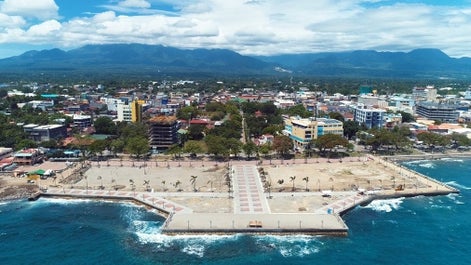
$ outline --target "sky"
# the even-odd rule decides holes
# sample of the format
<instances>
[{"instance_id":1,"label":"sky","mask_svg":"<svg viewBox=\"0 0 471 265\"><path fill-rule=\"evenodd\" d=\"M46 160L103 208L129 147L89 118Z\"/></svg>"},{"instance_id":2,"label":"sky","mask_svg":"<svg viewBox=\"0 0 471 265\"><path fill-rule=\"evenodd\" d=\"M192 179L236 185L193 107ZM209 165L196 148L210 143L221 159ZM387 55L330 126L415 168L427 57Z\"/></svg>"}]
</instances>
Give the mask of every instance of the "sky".
<instances>
[{"instance_id":1,"label":"sky","mask_svg":"<svg viewBox=\"0 0 471 265\"><path fill-rule=\"evenodd\" d=\"M242 0L0 0L0 58L15 56L27 51L57 48L68 50L91 44L129 43L156 44L188 49L199 48L218 48L229 49L245 55L268 55L363 50L370 49L380 51L408 51L419 48L438 48L453 57L471 57L471 0L431 0L427 1L409 0Z\"/></svg>"}]
</instances>

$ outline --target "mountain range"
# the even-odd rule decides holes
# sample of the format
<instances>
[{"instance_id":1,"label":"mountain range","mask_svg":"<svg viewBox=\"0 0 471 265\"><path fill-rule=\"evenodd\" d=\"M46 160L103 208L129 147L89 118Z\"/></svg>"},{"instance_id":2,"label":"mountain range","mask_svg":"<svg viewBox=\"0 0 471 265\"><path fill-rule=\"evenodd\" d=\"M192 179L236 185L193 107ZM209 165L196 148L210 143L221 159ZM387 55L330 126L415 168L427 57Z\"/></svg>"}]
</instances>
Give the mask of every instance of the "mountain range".
<instances>
[{"instance_id":1,"label":"mountain range","mask_svg":"<svg viewBox=\"0 0 471 265\"><path fill-rule=\"evenodd\" d=\"M21 55L0 60L0 72L5 74L32 73L42 73L46 72L72 75L77 74L92 73L151 76L156 75L194 75L217 76L224 75L228 76L247 75L253 76L270 75L293 75L311 77L412 78L452 78L467 79L471 77L471 58L452 58L437 49L419 49L408 52L381 52L370 50L363 50L347 52L336 52L293 54L270 56L245 56L226 49L181 49L157 45L129 44L109 44L105 45L89 45L67 51L56 49L37 51L29 51Z\"/></svg>"}]
</instances>

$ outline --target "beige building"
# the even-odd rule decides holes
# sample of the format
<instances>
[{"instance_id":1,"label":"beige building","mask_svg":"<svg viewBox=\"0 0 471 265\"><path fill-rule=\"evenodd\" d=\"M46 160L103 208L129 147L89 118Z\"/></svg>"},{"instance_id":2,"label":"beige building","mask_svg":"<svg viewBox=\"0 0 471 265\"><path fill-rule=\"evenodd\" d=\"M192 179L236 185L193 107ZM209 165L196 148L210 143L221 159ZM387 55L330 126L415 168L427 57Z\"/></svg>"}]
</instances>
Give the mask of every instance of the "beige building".
<instances>
[{"instance_id":1,"label":"beige building","mask_svg":"<svg viewBox=\"0 0 471 265\"><path fill-rule=\"evenodd\" d=\"M285 127L282 133L288 136L293 140L295 148L302 149L306 147L311 141L316 139L320 136L327 134L332 134L343 135L343 123L335 119L317 118L318 119L312 118L287 117L284 119Z\"/></svg>"}]
</instances>

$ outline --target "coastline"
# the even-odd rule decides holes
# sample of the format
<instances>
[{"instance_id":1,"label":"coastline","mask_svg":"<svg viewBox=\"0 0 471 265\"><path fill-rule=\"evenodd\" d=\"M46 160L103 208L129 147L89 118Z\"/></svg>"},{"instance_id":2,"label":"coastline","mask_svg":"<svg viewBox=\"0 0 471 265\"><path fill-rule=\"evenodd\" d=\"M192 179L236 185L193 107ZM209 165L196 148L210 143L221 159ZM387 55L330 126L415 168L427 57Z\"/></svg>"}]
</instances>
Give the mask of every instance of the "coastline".
<instances>
[{"instance_id":1,"label":"coastline","mask_svg":"<svg viewBox=\"0 0 471 265\"><path fill-rule=\"evenodd\" d=\"M443 195L460 192L454 188L401 166L389 157L376 157L370 155L357 160L339 161L328 161L319 159L301 162L277 161L265 161L259 166L243 161L230 165L231 171L223 164L208 168L191 166L187 167L179 165L173 168L170 162L163 163L159 168L156 161L154 169L147 165L147 176L155 174L167 174L174 172L193 174L198 171L201 175L197 178L219 181L215 177L223 176L228 172L232 172L232 179L238 171L253 174L258 179L266 178L273 182L287 172L309 171L316 176L315 169L327 176L335 176L335 181L327 183L336 189L326 198L321 190L314 187L321 182L311 184L309 188L306 180L306 191L299 187L290 192L285 185L277 192L268 192L263 182L241 183L242 188L250 184L253 191L247 188L248 196L244 194L246 190L233 191L231 195L224 191L224 185L209 188L202 185L199 192L190 192L195 186L190 183L185 183L180 191L160 191L148 190L138 191L127 188L116 190L95 189L99 181L103 181L103 173L114 172L114 178L120 178L120 170L127 174L146 173L145 165L133 166L135 162L127 161L133 165L115 166L111 164L106 166L90 164L85 173L86 187L80 186L84 178L66 189L66 185L52 185L46 182L37 183L44 188L36 192L32 199L36 199L42 196L51 197L101 199L116 201L130 201L153 209L166 220L161 233L172 235L181 234L227 234L242 233L265 234L299 234L342 236L348 236L348 228L340 217L359 205L365 205L375 200L417 196L421 195L430 196ZM361 191L348 189L352 184L362 181L359 177L366 172L374 172L369 183L385 172L385 178L379 180L383 187L379 191L372 186ZM344 183L338 172L343 172L347 179L352 179L351 183ZM397 172L392 188L388 174ZM398 182L403 180L403 190L397 190L396 177ZM230 188L236 189L234 182ZM253 222L260 224L252 227Z\"/></svg>"}]
</instances>

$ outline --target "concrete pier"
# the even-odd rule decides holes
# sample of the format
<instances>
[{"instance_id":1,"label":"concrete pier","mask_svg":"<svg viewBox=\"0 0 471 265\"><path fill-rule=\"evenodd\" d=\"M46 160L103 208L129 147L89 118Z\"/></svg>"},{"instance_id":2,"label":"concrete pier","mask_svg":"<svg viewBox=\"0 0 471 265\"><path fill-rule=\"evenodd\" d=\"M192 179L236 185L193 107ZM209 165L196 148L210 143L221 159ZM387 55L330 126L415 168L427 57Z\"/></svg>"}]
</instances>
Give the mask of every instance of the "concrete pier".
<instances>
[{"instance_id":1,"label":"concrete pier","mask_svg":"<svg viewBox=\"0 0 471 265\"><path fill-rule=\"evenodd\" d=\"M162 228L162 233L173 235L178 234L232 234L237 233L260 234L301 234L347 236L348 228L340 216L358 205L367 204L373 200L424 195L442 195L452 193L458 193L459 191L445 184L401 166L389 160L373 156L366 156L367 163L373 163L378 167L396 172L394 179L394 185L390 184L389 189L352 190L332 191L332 199L325 200L325 204L307 210L285 213L285 211L270 209L274 202L267 199L256 165L238 163L234 164L230 170L232 194L211 191L201 192L151 192L143 191L87 189L82 188L78 189L54 187L50 187L32 195L31 200L43 196L73 198L104 199L133 201L155 209L158 213L167 218ZM321 198L320 185L317 192L307 191L307 180L305 192L279 193L274 197L279 199L284 196L290 196L290 200L281 201L288 204L295 201L303 196L308 196ZM226 212L216 212L211 203L226 198L225 204L232 205L222 209ZM198 203L186 204L182 198L192 198ZM206 204L211 206L202 209L196 208Z\"/></svg>"}]
</instances>

